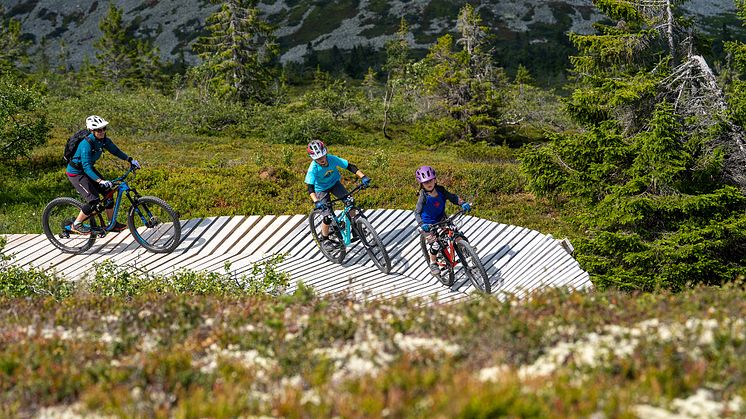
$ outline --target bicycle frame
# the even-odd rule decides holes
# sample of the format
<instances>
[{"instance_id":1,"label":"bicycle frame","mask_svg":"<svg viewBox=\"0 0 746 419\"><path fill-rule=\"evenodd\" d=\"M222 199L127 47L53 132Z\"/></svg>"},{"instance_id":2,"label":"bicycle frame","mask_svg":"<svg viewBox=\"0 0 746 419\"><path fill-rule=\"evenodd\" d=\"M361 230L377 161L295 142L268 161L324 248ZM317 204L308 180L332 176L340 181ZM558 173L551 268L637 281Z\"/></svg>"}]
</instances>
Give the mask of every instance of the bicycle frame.
<instances>
[{"instance_id":1,"label":"bicycle frame","mask_svg":"<svg viewBox=\"0 0 746 419\"><path fill-rule=\"evenodd\" d=\"M135 189L130 187L126 181L127 176L136 170L134 166L131 166L123 175L110 181L118 186L115 191L116 197L112 216L105 228L101 222L102 227L96 227L92 229L102 237L114 228L122 202L124 195L134 207L135 201L139 196L139 195ZM143 223L147 223L147 220L138 207L135 207L138 215L142 219ZM98 216L100 221L103 221L101 213L103 211L97 211L94 216ZM149 218L153 214L148 214ZM134 200L132 194L134 193Z\"/></svg>"},{"instance_id":2,"label":"bicycle frame","mask_svg":"<svg viewBox=\"0 0 746 419\"><path fill-rule=\"evenodd\" d=\"M349 215L349 212L353 209L357 210L356 218L362 215L362 210L354 205L348 198L352 197L352 195L364 187L362 185L358 185L351 191L343 197L330 200L329 205L331 214L334 218L338 225L342 225L344 222L344 227L341 232L344 244L348 247L351 243L352 235L352 219ZM344 201L345 205L338 217L333 208L333 203L340 201Z\"/></svg>"},{"instance_id":3,"label":"bicycle frame","mask_svg":"<svg viewBox=\"0 0 746 419\"><path fill-rule=\"evenodd\" d=\"M461 239L466 240L466 238L463 234L459 232L457 227L455 226L454 221L465 214L463 210L461 210L451 216L447 219L438 223L433 224L431 228L439 244L447 262L450 266L455 268L459 263L459 259L457 256L455 246L456 241Z\"/></svg>"}]
</instances>

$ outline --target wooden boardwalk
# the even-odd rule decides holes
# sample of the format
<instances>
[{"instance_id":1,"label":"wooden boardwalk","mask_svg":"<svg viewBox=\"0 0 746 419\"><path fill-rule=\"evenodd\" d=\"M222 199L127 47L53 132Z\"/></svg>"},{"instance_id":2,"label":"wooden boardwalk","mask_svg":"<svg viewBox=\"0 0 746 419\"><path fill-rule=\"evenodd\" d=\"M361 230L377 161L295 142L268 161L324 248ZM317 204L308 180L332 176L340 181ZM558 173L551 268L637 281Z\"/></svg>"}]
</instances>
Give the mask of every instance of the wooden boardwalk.
<instances>
[{"instance_id":1,"label":"wooden boardwalk","mask_svg":"<svg viewBox=\"0 0 746 419\"><path fill-rule=\"evenodd\" d=\"M306 215L212 217L182 221L182 244L171 254L153 254L136 244L129 233L109 234L96 242L93 248L81 255L68 255L54 248L44 235L30 234L6 234L6 253L15 255L12 263L19 266L53 270L71 280L79 279L93 272L93 264L108 259L119 265L165 274L181 269L221 272L228 261L231 272L240 275L251 270L254 263L279 253L288 255L277 267L291 276L291 291L300 280L323 294L347 291L366 298L389 297L401 295L426 297L445 302L456 301L468 297L474 289L468 281L459 281L451 287L446 287L430 274L421 252L413 212L405 210L368 210L366 214L383 240L392 261L392 272L387 275L377 270L360 244L351 247L342 265L332 264L325 259L311 238ZM477 251L492 281L494 293L508 292L521 295L541 287L564 286L575 289L591 287L588 275L557 240L548 235L524 228L467 216L461 228Z\"/></svg>"}]
</instances>

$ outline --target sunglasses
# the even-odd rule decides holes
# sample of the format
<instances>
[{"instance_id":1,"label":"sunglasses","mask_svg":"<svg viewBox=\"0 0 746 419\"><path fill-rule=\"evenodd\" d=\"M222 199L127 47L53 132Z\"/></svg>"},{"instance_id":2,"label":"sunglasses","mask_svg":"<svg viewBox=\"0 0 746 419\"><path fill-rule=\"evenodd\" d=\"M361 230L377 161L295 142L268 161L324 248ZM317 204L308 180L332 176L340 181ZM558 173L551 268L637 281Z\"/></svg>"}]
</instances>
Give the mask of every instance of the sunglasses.
<instances>
[{"instance_id":1,"label":"sunglasses","mask_svg":"<svg viewBox=\"0 0 746 419\"><path fill-rule=\"evenodd\" d=\"M106 130L105 126L104 128L95 129L92 131L97 132L105 132Z\"/></svg>"}]
</instances>

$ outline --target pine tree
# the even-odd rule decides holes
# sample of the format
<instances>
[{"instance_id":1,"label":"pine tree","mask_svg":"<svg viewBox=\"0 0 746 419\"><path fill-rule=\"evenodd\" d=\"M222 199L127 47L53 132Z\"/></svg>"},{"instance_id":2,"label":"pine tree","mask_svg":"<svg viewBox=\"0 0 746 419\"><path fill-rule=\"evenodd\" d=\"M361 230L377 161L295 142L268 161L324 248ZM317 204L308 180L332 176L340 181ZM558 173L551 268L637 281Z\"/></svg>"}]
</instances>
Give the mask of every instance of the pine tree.
<instances>
[{"instance_id":1,"label":"pine tree","mask_svg":"<svg viewBox=\"0 0 746 419\"><path fill-rule=\"evenodd\" d=\"M449 34L442 36L431 48L424 62L431 69L424 79L424 84L428 92L438 97L447 113L454 119L460 123L463 130L462 139L495 141L495 136L502 123L500 107L505 99L502 97L505 80L502 70L496 67L488 41L490 36L486 27L482 25L481 18L473 7L468 4L461 9L457 22L460 37L456 40ZM455 45L461 45L462 50L455 50Z\"/></svg>"},{"instance_id":2,"label":"pine tree","mask_svg":"<svg viewBox=\"0 0 746 419\"><path fill-rule=\"evenodd\" d=\"M210 82L219 95L230 97L234 97L242 101L256 100L262 102L270 102L269 92L275 77L271 62L279 51L273 34L274 28L260 17L256 0L211 0L215 4L221 4L221 8L207 19L207 28L209 34L198 39L194 47L211 75Z\"/></svg>"},{"instance_id":3,"label":"pine tree","mask_svg":"<svg viewBox=\"0 0 746 419\"><path fill-rule=\"evenodd\" d=\"M540 195L569 197L587 208L578 218L591 236L576 247L581 265L591 273L597 286L649 290L664 288L678 290L690 284L718 284L735 279L746 271L743 252L746 247L746 199L725 174L727 149L717 145L727 124L691 111L707 104L713 116L722 113L716 100L697 101L699 94L709 95L701 83L709 84L705 61L693 53L690 30L682 30L672 1L595 0L594 4L614 21L615 25L597 24L597 35L570 35L580 54L570 58L577 85L566 105L569 113L586 127L585 133L556 135L547 146L527 150L521 159L532 189Z\"/></svg>"},{"instance_id":4,"label":"pine tree","mask_svg":"<svg viewBox=\"0 0 746 419\"><path fill-rule=\"evenodd\" d=\"M21 22L12 18L6 19L2 6L0 6L0 74L11 72L17 72L22 65L28 60L27 51L29 43L21 39Z\"/></svg>"},{"instance_id":5,"label":"pine tree","mask_svg":"<svg viewBox=\"0 0 746 419\"><path fill-rule=\"evenodd\" d=\"M110 3L109 9L106 16L98 25L103 34L93 45L98 51L96 55L98 63L92 67L88 73L96 85L112 85L122 87L129 87L141 85L160 85L163 80L157 49L152 47L149 42L135 39L129 35L123 21L123 10Z\"/></svg>"},{"instance_id":6,"label":"pine tree","mask_svg":"<svg viewBox=\"0 0 746 419\"><path fill-rule=\"evenodd\" d=\"M409 57L410 52L409 43L407 39L409 32L409 26L403 17L400 21L400 26L394 38L386 43L386 52L387 60L384 66L387 75L383 100L383 115L382 132L385 138L391 139L388 129L391 108L395 97L402 82L405 76L407 66L411 64Z\"/></svg>"}]
</instances>

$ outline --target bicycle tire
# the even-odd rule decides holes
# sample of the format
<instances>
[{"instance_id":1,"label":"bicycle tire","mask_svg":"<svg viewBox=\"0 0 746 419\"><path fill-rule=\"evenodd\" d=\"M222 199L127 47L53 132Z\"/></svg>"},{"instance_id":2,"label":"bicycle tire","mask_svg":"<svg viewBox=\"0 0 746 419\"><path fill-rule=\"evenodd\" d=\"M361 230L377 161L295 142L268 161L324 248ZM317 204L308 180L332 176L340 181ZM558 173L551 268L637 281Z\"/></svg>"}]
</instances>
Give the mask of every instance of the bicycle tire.
<instances>
[{"instance_id":1,"label":"bicycle tire","mask_svg":"<svg viewBox=\"0 0 746 419\"><path fill-rule=\"evenodd\" d=\"M370 221L361 216L357 218L355 223L358 235L359 238L369 256L378 269L384 273L389 274L391 270L391 263L390 258L384 246L382 241L374 229ZM374 249L378 249L378 254L375 253Z\"/></svg>"},{"instance_id":2,"label":"bicycle tire","mask_svg":"<svg viewBox=\"0 0 746 419\"><path fill-rule=\"evenodd\" d=\"M437 278L444 285L450 287L455 283L455 273L452 265L448 261L442 248L436 255L436 261L441 267L442 265L441 271ZM420 237L420 245L423 256L427 266L429 269L430 260L429 253L425 239L421 234Z\"/></svg>"},{"instance_id":3,"label":"bicycle tire","mask_svg":"<svg viewBox=\"0 0 746 419\"><path fill-rule=\"evenodd\" d=\"M473 285L480 291L488 294L491 293L491 282L482 263L473 247L465 240L456 241L456 250L462 265L464 272Z\"/></svg>"},{"instance_id":4,"label":"bicycle tire","mask_svg":"<svg viewBox=\"0 0 746 419\"><path fill-rule=\"evenodd\" d=\"M316 221L317 215L321 215L320 211L314 210L308 216L309 229L310 228L313 238L320 250L326 259L333 263L341 264L346 255L346 248L339 226L334 217L330 217L332 221L329 227L329 237L328 241L331 243L330 248L325 247L322 243L320 238L321 234L320 229L321 221L317 225Z\"/></svg>"},{"instance_id":5,"label":"bicycle tire","mask_svg":"<svg viewBox=\"0 0 746 419\"><path fill-rule=\"evenodd\" d=\"M135 199L129 210L127 219L130 232L138 243L146 249L155 253L169 253L176 249L181 241L181 226L178 213L162 199L152 196L143 196Z\"/></svg>"},{"instance_id":6,"label":"bicycle tire","mask_svg":"<svg viewBox=\"0 0 746 419\"><path fill-rule=\"evenodd\" d=\"M83 204L75 199L66 197L61 197L50 201L44 209L42 214L41 221L44 233L49 241L57 248L66 253L79 254L84 252L92 247L96 239L96 234L93 230L97 226L95 217L90 217L87 221L92 228L92 233L87 235L72 233L66 226L70 226L82 210Z\"/></svg>"}]
</instances>

